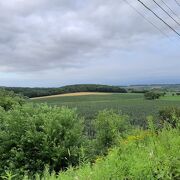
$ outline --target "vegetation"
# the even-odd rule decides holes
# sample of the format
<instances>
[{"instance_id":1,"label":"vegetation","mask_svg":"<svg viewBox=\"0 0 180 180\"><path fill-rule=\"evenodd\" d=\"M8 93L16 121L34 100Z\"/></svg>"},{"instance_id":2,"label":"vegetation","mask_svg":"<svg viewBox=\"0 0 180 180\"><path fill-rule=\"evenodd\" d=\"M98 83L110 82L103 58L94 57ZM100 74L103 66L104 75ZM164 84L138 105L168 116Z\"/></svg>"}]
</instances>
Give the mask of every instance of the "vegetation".
<instances>
[{"instance_id":1,"label":"vegetation","mask_svg":"<svg viewBox=\"0 0 180 180\"><path fill-rule=\"evenodd\" d=\"M118 86L98 85L90 84L85 84L87 85L71 85L58 88L29 88L11 87L7 87L4 89L8 90L13 91L16 93L21 94L30 98L35 97L47 96L52 95L63 94L67 93L82 92L107 92L120 93L124 93L128 92L123 88L121 88Z\"/></svg>"},{"instance_id":2,"label":"vegetation","mask_svg":"<svg viewBox=\"0 0 180 180\"><path fill-rule=\"evenodd\" d=\"M149 85L132 85L127 87L130 89L131 89L139 91L149 91L154 90L168 92L178 92L180 88L180 84L153 84Z\"/></svg>"},{"instance_id":3,"label":"vegetation","mask_svg":"<svg viewBox=\"0 0 180 180\"><path fill-rule=\"evenodd\" d=\"M179 120L180 116L180 109L176 107L172 107L170 108L166 108L162 110L160 110L159 114L160 122L164 124L166 122L172 125L172 127L175 127Z\"/></svg>"},{"instance_id":4,"label":"vegetation","mask_svg":"<svg viewBox=\"0 0 180 180\"><path fill-rule=\"evenodd\" d=\"M50 171L54 170L56 172L63 170L69 166L77 166L82 158L84 157L90 161L93 161L96 156L102 154L106 153L109 148L115 145L120 134L123 134L129 128L128 125L127 117L123 115L118 115L111 111L105 111L101 112L94 121L94 129L95 134L91 140L87 140L90 138L87 134L84 127L84 122L82 118L78 116L76 110L70 109L63 107L51 107L44 104L39 105L29 103L21 104L17 104L13 105L10 111L6 111L2 106L0 109L0 154L1 152L0 161L0 174L4 176L6 171L15 173L18 179L20 178L25 174L32 176L37 173L42 173L46 165L48 165ZM104 129L100 129L102 124L107 131L110 130L109 134L105 133ZM7 98L9 95L7 91ZM15 96L14 101L17 100Z\"/></svg>"},{"instance_id":5,"label":"vegetation","mask_svg":"<svg viewBox=\"0 0 180 180\"><path fill-rule=\"evenodd\" d=\"M145 127L147 123L146 122L146 118L148 115L152 115L158 118L158 114L159 110L163 109L170 106L171 107L180 107L180 97L178 96L173 96L168 94L164 97L162 97L156 101L152 101L144 99L144 95L139 93L122 93L124 94L115 93L117 94L97 95L80 96L62 97L52 97L40 99L34 99L33 102L40 103L47 103L48 105L61 107L62 106L66 106L70 108L76 108L78 113L82 116L85 117L85 122L86 126L89 130L89 134L91 134L91 122L97 115L99 111L103 111L105 109L109 109L107 110L113 109L114 112L126 114L129 116L130 121L132 125L137 125L143 127Z\"/></svg>"},{"instance_id":6,"label":"vegetation","mask_svg":"<svg viewBox=\"0 0 180 180\"><path fill-rule=\"evenodd\" d=\"M35 104L27 102L20 97L8 92L2 91L7 94L1 94L0 98L4 100L2 96L8 98L12 98L12 102L16 102L9 109L4 108L4 104L1 102L0 111L0 179L12 179L16 180L23 179L46 179L50 180L57 179L94 179L125 179L176 179L180 179L180 163L179 158L180 154L179 150L180 136L180 110L178 107L174 108L166 108L159 112L159 116L155 119L148 117L147 120L148 127L143 129L130 125L130 117L121 112L116 112L113 110L104 110L99 112L92 120L89 125L92 129L90 135L87 124L84 123L84 119L79 115L77 110L65 107L49 106L46 104ZM136 96L141 96L145 103L149 101L143 99L143 95L137 93ZM19 97L24 102L19 104Z\"/></svg>"},{"instance_id":7,"label":"vegetation","mask_svg":"<svg viewBox=\"0 0 180 180\"><path fill-rule=\"evenodd\" d=\"M149 90L140 89L136 89L128 88L128 90L127 88L128 92L133 93L147 93L148 91Z\"/></svg>"},{"instance_id":8,"label":"vegetation","mask_svg":"<svg viewBox=\"0 0 180 180\"><path fill-rule=\"evenodd\" d=\"M132 134L120 140L119 144L116 148L110 149L107 157L98 157L94 165L87 164L83 164L79 169L69 168L66 172L62 172L58 175L52 174L50 175L47 169L44 173L43 180L47 179L50 180L60 179L67 180L72 180L76 179L83 180L89 179L90 180L98 180L103 179L107 180L114 179L120 179L124 180L128 179L133 180L167 180L165 179L174 180L178 180L180 177L180 159L179 161L180 154L179 147L180 141L180 137L179 128L174 129L167 126L160 131L156 134L155 132L150 129L145 131L146 130L138 130ZM37 174L36 179L38 180L40 179Z\"/></svg>"},{"instance_id":9,"label":"vegetation","mask_svg":"<svg viewBox=\"0 0 180 180\"><path fill-rule=\"evenodd\" d=\"M21 105L26 101L23 99L24 98L20 96L15 94L14 92L10 91L5 91L4 89L0 89L0 105L3 109L7 111L8 110L12 109L13 106L17 105Z\"/></svg>"},{"instance_id":10,"label":"vegetation","mask_svg":"<svg viewBox=\"0 0 180 180\"><path fill-rule=\"evenodd\" d=\"M103 110L105 111L100 112L97 117L94 121L94 128L96 132L95 146L95 150L96 150L95 154L102 155L107 153L108 149L117 144L119 140L120 137L123 137L130 128L130 125L128 120L128 116L124 115L119 115L115 113L111 110L112 111Z\"/></svg>"},{"instance_id":11,"label":"vegetation","mask_svg":"<svg viewBox=\"0 0 180 180\"><path fill-rule=\"evenodd\" d=\"M144 94L145 99L149 100L153 100L161 98L159 97L166 95L163 93L151 91L149 91Z\"/></svg>"},{"instance_id":12,"label":"vegetation","mask_svg":"<svg viewBox=\"0 0 180 180\"><path fill-rule=\"evenodd\" d=\"M0 150L1 155L0 158L0 175L7 169L19 174L23 172L29 172L33 173L40 172L44 169L44 165L48 164L52 170L58 171L65 168L69 165L77 165L79 158L79 153L84 142L83 135L83 120L77 116L76 111L65 108L48 107L47 105L34 105L28 104L23 106L16 106L12 111L6 112L1 108L0 115L0 145L1 143Z\"/></svg>"}]
</instances>

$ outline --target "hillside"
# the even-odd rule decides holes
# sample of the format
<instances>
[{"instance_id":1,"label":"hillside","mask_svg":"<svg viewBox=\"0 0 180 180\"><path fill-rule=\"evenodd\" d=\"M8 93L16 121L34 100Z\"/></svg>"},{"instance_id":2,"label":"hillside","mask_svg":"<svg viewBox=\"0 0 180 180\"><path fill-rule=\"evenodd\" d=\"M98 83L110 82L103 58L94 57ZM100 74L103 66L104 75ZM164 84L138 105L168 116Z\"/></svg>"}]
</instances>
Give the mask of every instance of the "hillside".
<instances>
[{"instance_id":1,"label":"hillside","mask_svg":"<svg viewBox=\"0 0 180 180\"><path fill-rule=\"evenodd\" d=\"M47 96L54 95L70 93L81 92L103 92L124 93L128 92L124 89L126 88L121 88L118 86L101 85L95 84L80 84L76 85L70 85L62 87L52 88L40 88L18 87L3 87L7 90L13 91L16 93L21 94L30 98L35 97Z\"/></svg>"},{"instance_id":2,"label":"hillside","mask_svg":"<svg viewBox=\"0 0 180 180\"><path fill-rule=\"evenodd\" d=\"M152 90L154 89L155 90L168 91L173 92L171 91L178 92L180 91L180 84L152 84L146 85L146 84L144 85L131 85L125 88L130 89L132 89L137 91Z\"/></svg>"},{"instance_id":3,"label":"hillside","mask_svg":"<svg viewBox=\"0 0 180 180\"><path fill-rule=\"evenodd\" d=\"M60 179L67 180L75 180L73 179L84 180L88 179L91 180L99 180L101 179L108 180L112 179L117 180L156 180L166 180L164 179L178 180L180 177L179 159L180 153L179 148L180 137L178 128L174 129L170 128L165 128L157 134L150 130L146 131L140 131L135 134L127 136L125 139L120 140L119 144L116 148L110 149L107 157L98 157L93 165L87 164L83 164L78 168L69 168L66 172L62 172L56 177L54 173L50 175L47 170L44 174L44 179L48 178L50 180Z\"/></svg>"},{"instance_id":4,"label":"hillside","mask_svg":"<svg viewBox=\"0 0 180 180\"><path fill-rule=\"evenodd\" d=\"M166 92L179 92L180 90L180 85L178 84L161 84L143 85L139 85L119 86L101 85L99 84L78 84L74 85L71 85L59 87L43 88L45 87L32 87L34 88L27 87L0 87L1 88L8 90L13 91L16 93L21 94L25 96L30 98L37 97L55 95L64 94L68 93L85 92L96 92L125 93L128 91L128 92L137 93L143 93L150 90L156 90Z\"/></svg>"}]
</instances>

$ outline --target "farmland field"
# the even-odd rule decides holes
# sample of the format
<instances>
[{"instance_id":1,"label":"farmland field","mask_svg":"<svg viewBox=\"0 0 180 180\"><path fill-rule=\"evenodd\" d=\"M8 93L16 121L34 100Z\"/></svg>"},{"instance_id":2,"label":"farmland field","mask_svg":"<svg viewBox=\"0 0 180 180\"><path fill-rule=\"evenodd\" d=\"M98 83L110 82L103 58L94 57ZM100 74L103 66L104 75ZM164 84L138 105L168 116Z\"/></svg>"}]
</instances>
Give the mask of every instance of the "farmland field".
<instances>
[{"instance_id":1,"label":"farmland field","mask_svg":"<svg viewBox=\"0 0 180 180\"><path fill-rule=\"evenodd\" d=\"M62 95L58 97L47 97L32 99L33 102L42 103L46 103L53 106L55 105L58 106L66 106L72 108L77 108L78 113L83 116L87 119L91 119L96 115L98 111L106 109L113 109L113 110L118 112L122 112L129 115L131 119L131 121L135 123L136 124L140 124L144 122L146 118L146 116L151 115L156 116L158 113L158 111L166 107L173 106L179 106L180 108L180 96L173 96L169 95L161 98L162 99L156 100L145 100L143 94L137 94L129 93L125 94L115 93L106 94L102 93L104 94L96 94L78 95L72 96L72 94L69 96L62 96Z\"/></svg>"}]
</instances>

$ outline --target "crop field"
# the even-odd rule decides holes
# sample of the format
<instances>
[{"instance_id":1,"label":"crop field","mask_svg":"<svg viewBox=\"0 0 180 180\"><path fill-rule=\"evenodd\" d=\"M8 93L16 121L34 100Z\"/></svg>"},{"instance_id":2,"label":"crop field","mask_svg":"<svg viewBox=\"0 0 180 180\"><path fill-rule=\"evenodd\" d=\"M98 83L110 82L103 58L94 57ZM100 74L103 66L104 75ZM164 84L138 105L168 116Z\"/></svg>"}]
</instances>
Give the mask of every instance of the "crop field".
<instances>
[{"instance_id":1,"label":"crop field","mask_svg":"<svg viewBox=\"0 0 180 180\"><path fill-rule=\"evenodd\" d=\"M33 102L42 103L46 103L53 106L66 106L72 108L76 108L79 114L84 116L87 119L92 119L98 112L98 111L106 109L112 109L117 112L121 112L129 115L131 120L136 124L142 124L139 122L144 122L147 116L150 115L157 116L159 110L163 109L167 107L178 106L180 107L180 96L173 96L169 95L162 98L158 100L145 100L143 94L137 94L129 93L125 94L115 93L106 94L102 93L104 94L90 94L88 95L82 94L82 97L80 94L72 96L72 94L69 96L66 95L64 96L47 97L32 99Z\"/></svg>"}]
</instances>

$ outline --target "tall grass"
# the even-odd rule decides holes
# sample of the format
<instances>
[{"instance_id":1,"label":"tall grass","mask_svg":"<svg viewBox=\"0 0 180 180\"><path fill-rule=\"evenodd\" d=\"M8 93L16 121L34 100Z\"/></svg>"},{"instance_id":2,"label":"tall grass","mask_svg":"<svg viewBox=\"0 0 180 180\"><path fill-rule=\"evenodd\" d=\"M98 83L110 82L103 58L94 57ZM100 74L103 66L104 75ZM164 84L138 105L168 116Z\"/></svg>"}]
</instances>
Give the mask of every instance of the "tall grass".
<instances>
[{"instance_id":1,"label":"tall grass","mask_svg":"<svg viewBox=\"0 0 180 180\"><path fill-rule=\"evenodd\" d=\"M99 157L93 165L89 164L83 164L78 168L70 168L65 172L60 172L59 175L53 174L50 175L47 169L44 173L44 176L40 178L37 174L36 179L39 180L56 180L54 179L63 180L117 180L157 180L176 180L180 179L180 153L179 149L180 145L180 131L179 127L173 128L167 126L157 133L151 129L146 131L142 130L136 130L130 135L125 138L120 140L119 144L116 148L109 150L107 157ZM27 177L23 178L27 180Z\"/></svg>"}]
</instances>

